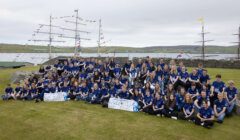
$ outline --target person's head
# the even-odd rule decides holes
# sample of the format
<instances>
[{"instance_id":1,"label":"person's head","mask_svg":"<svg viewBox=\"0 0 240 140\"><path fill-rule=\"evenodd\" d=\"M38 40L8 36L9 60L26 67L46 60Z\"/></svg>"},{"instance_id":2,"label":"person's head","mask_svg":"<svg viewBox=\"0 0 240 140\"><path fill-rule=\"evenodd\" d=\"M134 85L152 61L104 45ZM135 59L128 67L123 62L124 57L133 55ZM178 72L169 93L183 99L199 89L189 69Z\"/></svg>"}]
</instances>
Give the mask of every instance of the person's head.
<instances>
[{"instance_id":1,"label":"person's head","mask_svg":"<svg viewBox=\"0 0 240 140\"><path fill-rule=\"evenodd\" d=\"M205 98L206 96L206 92L205 91L201 91L201 97Z\"/></svg>"},{"instance_id":2,"label":"person's head","mask_svg":"<svg viewBox=\"0 0 240 140\"><path fill-rule=\"evenodd\" d=\"M229 80L228 83L228 84L231 89L234 88L234 81L233 80Z\"/></svg>"},{"instance_id":3,"label":"person's head","mask_svg":"<svg viewBox=\"0 0 240 140\"><path fill-rule=\"evenodd\" d=\"M98 88L98 84L96 83L95 82L93 86L94 90L97 90Z\"/></svg>"},{"instance_id":4,"label":"person's head","mask_svg":"<svg viewBox=\"0 0 240 140\"><path fill-rule=\"evenodd\" d=\"M202 106L206 109L209 107L208 102L205 100L202 101Z\"/></svg>"},{"instance_id":5,"label":"person's head","mask_svg":"<svg viewBox=\"0 0 240 140\"><path fill-rule=\"evenodd\" d=\"M158 71L162 70L161 65L158 65L157 69Z\"/></svg>"},{"instance_id":6,"label":"person's head","mask_svg":"<svg viewBox=\"0 0 240 140\"><path fill-rule=\"evenodd\" d=\"M134 94L137 95L139 94L139 91L136 87L134 90Z\"/></svg>"},{"instance_id":7,"label":"person's head","mask_svg":"<svg viewBox=\"0 0 240 140\"><path fill-rule=\"evenodd\" d=\"M173 90L173 84L169 84L168 86L168 90L171 91Z\"/></svg>"},{"instance_id":8,"label":"person's head","mask_svg":"<svg viewBox=\"0 0 240 140\"><path fill-rule=\"evenodd\" d=\"M203 75L206 76L207 74L207 70L205 68L203 71Z\"/></svg>"},{"instance_id":9,"label":"person's head","mask_svg":"<svg viewBox=\"0 0 240 140\"><path fill-rule=\"evenodd\" d=\"M83 81L82 84L83 87L86 87L87 85L86 81Z\"/></svg>"},{"instance_id":10,"label":"person's head","mask_svg":"<svg viewBox=\"0 0 240 140\"><path fill-rule=\"evenodd\" d=\"M186 92L184 87L181 87L180 89L180 93L181 95L185 95L185 91Z\"/></svg>"},{"instance_id":11,"label":"person's head","mask_svg":"<svg viewBox=\"0 0 240 140\"><path fill-rule=\"evenodd\" d=\"M179 64L180 67L183 67L184 66L183 61L180 61Z\"/></svg>"},{"instance_id":12,"label":"person's head","mask_svg":"<svg viewBox=\"0 0 240 140\"><path fill-rule=\"evenodd\" d=\"M135 67L134 63L132 63L131 66L132 69L136 68Z\"/></svg>"},{"instance_id":13,"label":"person's head","mask_svg":"<svg viewBox=\"0 0 240 140\"><path fill-rule=\"evenodd\" d=\"M192 101L190 94L186 94L185 97L185 102L187 103L191 103Z\"/></svg>"},{"instance_id":14,"label":"person's head","mask_svg":"<svg viewBox=\"0 0 240 140\"><path fill-rule=\"evenodd\" d=\"M221 82L221 75L219 74L216 75L216 80L217 82Z\"/></svg>"},{"instance_id":15,"label":"person's head","mask_svg":"<svg viewBox=\"0 0 240 140\"><path fill-rule=\"evenodd\" d=\"M198 68L202 69L203 68L203 64L202 63L198 63Z\"/></svg>"},{"instance_id":16,"label":"person's head","mask_svg":"<svg viewBox=\"0 0 240 140\"><path fill-rule=\"evenodd\" d=\"M20 86L20 82L18 82L16 84L18 88Z\"/></svg>"},{"instance_id":17,"label":"person's head","mask_svg":"<svg viewBox=\"0 0 240 140\"><path fill-rule=\"evenodd\" d=\"M172 102L175 98L174 94L170 94L169 100L170 99Z\"/></svg>"},{"instance_id":18,"label":"person's head","mask_svg":"<svg viewBox=\"0 0 240 140\"><path fill-rule=\"evenodd\" d=\"M193 75L196 75L197 74L197 70L195 69L193 69L192 72Z\"/></svg>"},{"instance_id":19,"label":"person's head","mask_svg":"<svg viewBox=\"0 0 240 140\"><path fill-rule=\"evenodd\" d=\"M106 70L105 72L105 76L108 76L109 75L109 71Z\"/></svg>"},{"instance_id":20,"label":"person's head","mask_svg":"<svg viewBox=\"0 0 240 140\"><path fill-rule=\"evenodd\" d=\"M145 87L146 89L150 88L150 83L148 81L145 85Z\"/></svg>"},{"instance_id":21,"label":"person's head","mask_svg":"<svg viewBox=\"0 0 240 140\"><path fill-rule=\"evenodd\" d=\"M181 69L182 72L184 73L186 71L186 67L184 65Z\"/></svg>"},{"instance_id":22,"label":"person's head","mask_svg":"<svg viewBox=\"0 0 240 140\"><path fill-rule=\"evenodd\" d=\"M218 99L221 100L224 98L223 93L219 93L218 95Z\"/></svg>"},{"instance_id":23,"label":"person's head","mask_svg":"<svg viewBox=\"0 0 240 140\"><path fill-rule=\"evenodd\" d=\"M119 79L116 78L115 80L115 84L119 84Z\"/></svg>"},{"instance_id":24,"label":"person's head","mask_svg":"<svg viewBox=\"0 0 240 140\"><path fill-rule=\"evenodd\" d=\"M196 84L194 83L192 83L191 86L192 89L195 89L196 88Z\"/></svg>"}]
</instances>

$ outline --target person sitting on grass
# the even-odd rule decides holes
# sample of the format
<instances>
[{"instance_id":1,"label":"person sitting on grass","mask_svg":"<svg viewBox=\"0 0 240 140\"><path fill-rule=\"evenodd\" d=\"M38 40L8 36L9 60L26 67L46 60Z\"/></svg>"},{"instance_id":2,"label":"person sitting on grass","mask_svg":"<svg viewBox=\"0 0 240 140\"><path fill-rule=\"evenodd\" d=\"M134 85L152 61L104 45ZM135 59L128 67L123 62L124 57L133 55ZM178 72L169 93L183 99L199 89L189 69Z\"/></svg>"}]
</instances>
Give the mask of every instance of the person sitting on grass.
<instances>
[{"instance_id":1,"label":"person sitting on grass","mask_svg":"<svg viewBox=\"0 0 240 140\"><path fill-rule=\"evenodd\" d=\"M180 112L179 113L178 117L181 119L185 120L194 121L194 114L195 110L194 109L194 105L191 97L188 93L187 95L186 93L184 101L183 110Z\"/></svg>"},{"instance_id":2,"label":"person sitting on grass","mask_svg":"<svg viewBox=\"0 0 240 140\"><path fill-rule=\"evenodd\" d=\"M225 115L226 110L228 105L227 101L224 97L224 94L223 93L219 93L218 95L218 99L216 101L215 99L214 106L214 112L217 119L218 124L219 123L223 123L223 122Z\"/></svg>"},{"instance_id":3,"label":"person sitting on grass","mask_svg":"<svg viewBox=\"0 0 240 140\"><path fill-rule=\"evenodd\" d=\"M184 105L184 101L186 93L185 88L184 87L180 87L180 91L176 96L176 104L179 112L180 111L181 111Z\"/></svg>"},{"instance_id":4,"label":"person sitting on grass","mask_svg":"<svg viewBox=\"0 0 240 140\"><path fill-rule=\"evenodd\" d=\"M21 93L22 95L22 87L20 86L20 82L18 82L16 87L15 90L15 95L14 95L16 99L20 99Z\"/></svg>"},{"instance_id":5,"label":"person sitting on grass","mask_svg":"<svg viewBox=\"0 0 240 140\"><path fill-rule=\"evenodd\" d=\"M228 81L229 86L225 89L225 92L226 98L228 102L227 113L228 115L232 113L232 111L236 104L237 96L238 92L237 88L234 86L234 82L235 81L232 80Z\"/></svg>"},{"instance_id":6,"label":"person sitting on grass","mask_svg":"<svg viewBox=\"0 0 240 140\"><path fill-rule=\"evenodd\" d=\"M214 124L214 113L212 108L208 105L207 101L203 101L203 102L202 106L197 114L196 118L195 119L195 124L200 125L204 126L202 127L211 128Z\"/></svg>"},{"instance_id":7,"label":"person sitting on grass","mask_svg":"<svg viewBox=\"0 0 240 140\"><path fill-rule=\"evenodd\" d=\"M160 94L156 93L155 96L155 97L152 103L152 106L149 108L148 113L152 115L163 116L165 116L166 113L164 107L164 101L161 97Z\"/></svg>"},{"instance_id":8,"label":"person sitting on grass","mask_svg":"<svg viewBox=\"0 0 240 140\"><path fill-rule=\"evenodd\" d=\"M170 94L172 95L168 95L167 98L165 106L166 114L165 116L170 118L177 119L178 113L178 107L177 109L175 94Z\"/></svg>"},{"instance_id":9,"label":"person sitting on grass","mask_svg":"<svg viewBox=\"0 0 240 140\"><path fill-rule=\"evenodd\" d=\"M11 84L8 84L6 88L5 89L5 95L2 95L2 99L4 100L8 100L13 99L15 98L14 93L14 91L12 87L11 88Z\"/></svg>"},{"instance_id":10,"label":"person sitting on grass","mask_svg":"<svg viewBox=\"0 0 240 140\"><path fill-rule=\"evenodd\" d=\"M89 95L89 100L88 98L89 103L96 104L100 104L101 96L101 92L99 88L97 83L94 83L93 88L90 94Z\"/></svg>"},{"instance_id":11,"label":"person sitting on grass","mask_svg":"<svg viewBox=\"0 0 240 140\"><path fill-rule=\"evenodd\" d=\"M198 112L201 107L202 103L204 100L207 101L207 102L210 107L210 100L208 96L207 96L205 91L201 91L201 94L197 96L196 100L194 102L194 107L196 112Z\"/></svg>"},{"instance_id":12,"label":"person sitting on grass","mask_svg":"<svg viewBox=\"0 0 240 140\"><path fill-rule=\"evenodd\" d=\"M121 90L117 96L118 98L125 99L129 99L129 94L127 90L127 86L125 85L123 85Z\"/></svg>"},{"instance_id":13,"label":"person sitting on grass","mask_svg":"<svg viewBox=\"0 0 240 140\"><path fill-rule=\"evenodd\" d=\"M143 98L143 99L144 100L139 102L140 110L141 111L148 113L149 112L149 108L153 107L152 106L152 103L153 99L152 95L151 95L149 90L147 90Z\"/></svg>"}]
</instances>

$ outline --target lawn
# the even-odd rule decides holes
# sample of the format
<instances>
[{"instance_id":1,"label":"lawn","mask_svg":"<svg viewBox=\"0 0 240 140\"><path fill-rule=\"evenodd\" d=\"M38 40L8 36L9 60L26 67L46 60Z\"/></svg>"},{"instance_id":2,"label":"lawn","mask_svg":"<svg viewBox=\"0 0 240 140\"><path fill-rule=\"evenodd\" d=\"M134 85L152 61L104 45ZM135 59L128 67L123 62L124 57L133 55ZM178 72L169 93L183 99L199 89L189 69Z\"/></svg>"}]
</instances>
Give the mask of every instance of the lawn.
<instances>
[{"instance_id":1,"label":"lawn","mask_svg":"<svg viewBox=\"0 0 240 140\"><path fill-rule=\"evenodd\" d=\"M96 139L94 140L107 139L144 139L148 140L155 139L167 139L192 140L199 139L203 140L207 139L227 140L229 139L236 140L240 138L240 117L235 115L230 118L226 118L224 124L216 124L211 130L196 126L192 123L153 116L142 113L135 113L103 108L98 105L92 105L81 102L74 101L64 102L53 102L49 103L45 102L37 103L32 102L14 101L4 102L0 100L0 133L1 131L0 140L13 139ZM220 69L208 68L209 72L212 76L218 73L223 74L223 80L226 81L232 79L235 81L239 89L240 85L240 70L228 69ZM18 69L8 69L0 70L0 91L2 91L5 86L10 80L11 74L19 70L36 70L38 67L25 67Z\"/></svg>"}]
</instances>

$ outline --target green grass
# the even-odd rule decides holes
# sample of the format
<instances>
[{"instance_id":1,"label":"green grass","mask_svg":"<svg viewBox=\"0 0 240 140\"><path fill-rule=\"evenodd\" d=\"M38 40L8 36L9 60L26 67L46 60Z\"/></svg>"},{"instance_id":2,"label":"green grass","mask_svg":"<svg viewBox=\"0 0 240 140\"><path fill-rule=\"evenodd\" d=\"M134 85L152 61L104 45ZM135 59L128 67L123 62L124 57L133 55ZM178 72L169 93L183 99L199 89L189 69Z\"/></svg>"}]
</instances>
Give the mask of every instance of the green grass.
<instances>
[{"instance_id":1,"label":"green grass","mask_svg":"<svg viewBox=\"0 0 240 140\"><path fill-rule=\"evenodd\" d=\"M144 139L148 140L157 139L165 140L163 139L195 140L199 139L204 140L214 139L219 140L230 140L228 139L236 140L240 138L240 117L235 115L230 118L226 118L224 124L216 124L213 129L206 129L188 122L152 116L142 113L135 113L103 108L98 105L92 105L81 102L74 101L64 102L43 102L39 103L19 101L12 101L6 102L0 101L0 133L1 131L0 140L11 139L66 139L92 139L99 140L103 139L105 140L110 139L117 140L125 139L140 140ZM240 86L240 70L228 69L208 69L212 76L218 73L222 73L224 82L233 78L239 88ZM0 70L0 86L1 92L9 81L12 73L18 70L36 70L38 67L24 67L26 68L14 69L8 69Z\"/></svg>"}]
</instances>

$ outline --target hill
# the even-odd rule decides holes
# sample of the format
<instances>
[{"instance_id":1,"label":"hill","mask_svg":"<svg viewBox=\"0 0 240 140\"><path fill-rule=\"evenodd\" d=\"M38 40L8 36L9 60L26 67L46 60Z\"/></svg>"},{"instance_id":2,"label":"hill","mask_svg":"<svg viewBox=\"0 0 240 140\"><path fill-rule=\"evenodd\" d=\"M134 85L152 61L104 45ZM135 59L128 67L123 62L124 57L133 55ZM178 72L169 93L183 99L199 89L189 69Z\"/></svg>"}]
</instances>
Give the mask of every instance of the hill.
<instances>
[{"instance_id":1,"label":"hill","mask_svg":"<svg viewBox=\"0 0 240 140\"><path fill-rule=\"evenodd\" d=\"M128 53L126 52L133 53L177 53L181 52L198 54L201 53L201 46L187 45L181 45L179 46L151 46L139 48L135 47L114 46L111 46L101 47L100 50L101 53L114 53L112 52L121 53ZM0 52L3 53L48 53L49 49L49 47L45 46L29 45L9 44L0 44ZM226 54L235 54L238 47L234 46L207 46L206 49L206 53L217 54L217 53ZM52 52L55 53L72 53L74 52L74 48L72 47L52 47ZM97 47L82 47L80 52L87 53L96 53L97 51Z\"/></svg>"}]
</instances>

